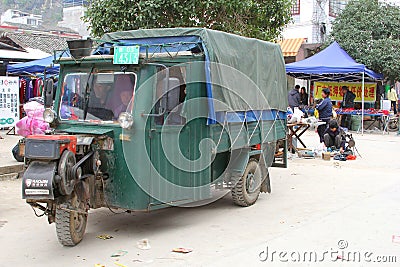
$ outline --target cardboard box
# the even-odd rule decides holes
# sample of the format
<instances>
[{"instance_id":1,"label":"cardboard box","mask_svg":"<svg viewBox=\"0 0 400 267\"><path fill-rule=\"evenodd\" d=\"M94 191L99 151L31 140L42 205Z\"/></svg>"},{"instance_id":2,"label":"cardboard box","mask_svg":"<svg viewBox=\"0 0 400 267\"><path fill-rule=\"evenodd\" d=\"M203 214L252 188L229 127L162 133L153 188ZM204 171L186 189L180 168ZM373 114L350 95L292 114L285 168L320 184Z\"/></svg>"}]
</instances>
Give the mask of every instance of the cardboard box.
<instances>
[{"instance_id":1,"label":"cardboard box","mask_svg":"<svg viewBox=\"0 0 400 267\"><path fill-rule=\"evenodd\" d=\"M323 152L322 155L323 160L325 160L329 161L331 158L331 154L328 152Z\"/></svg>"}]
</instances>

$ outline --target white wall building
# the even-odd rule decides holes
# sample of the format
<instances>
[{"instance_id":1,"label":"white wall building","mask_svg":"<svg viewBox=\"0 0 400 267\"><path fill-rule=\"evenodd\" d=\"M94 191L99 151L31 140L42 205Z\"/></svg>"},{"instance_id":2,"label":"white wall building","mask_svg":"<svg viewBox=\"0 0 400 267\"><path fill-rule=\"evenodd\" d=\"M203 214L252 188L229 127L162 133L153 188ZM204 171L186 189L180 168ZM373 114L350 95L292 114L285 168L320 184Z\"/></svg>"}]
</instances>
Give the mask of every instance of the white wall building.
<instances>
[{"instance_id":1,"label":"white wall building","mask_svg":"<svg viewBox=\"0 0 400 267\"><path fill-rule=\"evenodd\" d=\"M338 15L345 7L349 0L294 0L294 5L292 9L293 23L290 23L284 30L282 34L283 39L302 38L306 38L308 43L322 43L330 32L332 28L332 23ZM380 0L383 2L400 5L400 0Z\"/></svg>"},{"instance_id":2,"label":"white wall building","mask_svg":"<svg viewBox=\"0 0 400 267\"><path fill-rule=\"evenodd\" d=\"M345 6L349 0L294 0L294 5L292 9L293 22L287 26L283 32L283 39L300 38L307 38L308 43L322 43L331 30L333 21Z\"/></svg>"},{"instance_id":3,"label":"white wall building","mask_svg":"<svg viewBox=\"0 0 400 267\"><path fill-rule=\"evenodd\" d=\"M4 12L1 16L0 21L1 23L8 22L22 24L33 26L40 26L42 22L42 16L40 15L36 15L21 11L12 9L8 9L8 10Z\"/></svg>"},{"instance_id":4,"label":"white wall building","mask_svg":"<svg viewBox=\"0 0 400 267\"><path fill-rule=\"evenodd\" d=\"M91 34L88 30L89 24L84 22L81 18L82 18L86 10L86 6L88 3L88 1L82 0L63 0L63 21L59 22L57 26L69 28L79 33L83 37L87 37Z\"/></svg>"}]
</instances>

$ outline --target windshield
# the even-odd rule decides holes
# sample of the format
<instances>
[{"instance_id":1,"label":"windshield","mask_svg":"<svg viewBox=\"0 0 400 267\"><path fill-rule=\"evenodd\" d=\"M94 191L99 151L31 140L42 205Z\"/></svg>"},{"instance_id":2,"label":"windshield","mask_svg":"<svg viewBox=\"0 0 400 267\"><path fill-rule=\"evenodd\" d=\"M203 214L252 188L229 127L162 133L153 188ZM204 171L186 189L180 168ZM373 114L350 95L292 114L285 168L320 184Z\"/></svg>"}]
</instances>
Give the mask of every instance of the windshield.
<instances>
[{"instance_id":1,"label":"windshield","mask_svg":"<svg viewBox=\"0 0 400 267\"><path fill-rule=\"evenodd\" d=\"M104 121L111 122L115 122L118 118L121 112L131 112L133 107L134 93L136 82L136 74L131 72L118 72L96 73L81 73L80 72L67 74L64 78L62 88L61 100L60 117L63 120L96 121L100 122Z\"/></svg>"}]
</instances>

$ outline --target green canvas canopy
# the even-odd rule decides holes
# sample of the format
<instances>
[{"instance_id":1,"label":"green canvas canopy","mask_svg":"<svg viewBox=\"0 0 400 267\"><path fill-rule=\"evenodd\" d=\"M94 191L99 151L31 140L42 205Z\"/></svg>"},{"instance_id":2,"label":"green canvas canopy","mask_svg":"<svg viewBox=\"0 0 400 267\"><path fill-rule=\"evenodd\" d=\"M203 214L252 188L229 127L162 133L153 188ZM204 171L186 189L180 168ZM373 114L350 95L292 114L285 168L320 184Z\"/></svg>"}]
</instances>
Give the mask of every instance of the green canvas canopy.
<instances>
[{"instance_id":1,"label":"green canvas canopy","mask_svg":"<svg viewBox=\"0 0 400 267\"><path fill-rule=\"evenodd\" d=\"M206 80L208 87L208 97L214 101L209 102L210 116L215 119L215 113L227 111L240 111L240 112L269 110L286 111L287 107L287 84L284 59L279 45L277 44L209 29L197 28L164 28L162 29L144 29L111 33L106 34L102 37L102 41L118 45L137 44L141 45L150 44L166 44L191 43L198 42L203 49L205 56Z\"/></svg>"}]
</instances>

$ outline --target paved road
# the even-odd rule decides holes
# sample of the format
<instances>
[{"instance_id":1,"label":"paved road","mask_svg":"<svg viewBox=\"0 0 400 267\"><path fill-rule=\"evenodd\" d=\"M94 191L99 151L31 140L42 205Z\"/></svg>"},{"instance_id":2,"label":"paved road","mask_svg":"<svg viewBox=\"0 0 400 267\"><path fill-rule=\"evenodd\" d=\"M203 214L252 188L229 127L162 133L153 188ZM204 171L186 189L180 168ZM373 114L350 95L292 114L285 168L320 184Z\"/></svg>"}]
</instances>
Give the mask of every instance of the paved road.
<instances>
[{"instance_id":1,"label":"paved road","mask_svg":"<svg viewBox=\"0 0 400 267\"><path fill-rule=\"evenodd\" d=\"M400 236L400 166L399 162L400 136L366 135L356 137L357 145L364 158L334 166L332 161L292 159L288 169L272 169L272 179L273 193L269 195L263 194L254 206L247 208L233 206L230 195L210 205L198 208L172 208L149 213L113 214L106 209L95 210L90 212L86 236L78 246L71 248L62 247L55 238L55 225L48 225L45 218L35 218L31 209L20 197L20 180L0 181L0 266L94 266L97 262L108 266L117 266L109 255L121 249L129 252L117 262L127 266L310 266L308 261L293 262L299 254L309 253L317 256L319 261L325 260L317 266L367 266L364 260L365 252L369 261L384 259L375 256L397 256L397 263L387 263L378 266L400 266L400 239L392 241L392 236ZM331 258L337 259L336 251L361 255L361 262L332 262ZM136 242L144 238L149 239L151 250L141 250L136 247ZM170 252L173 247L193 248L193 252L185 255ZM305 138L307 145L316 145L315 133L309 132ZM104 233L112 235L113 239L101 240L95 237ZM344 255L345 259L352 260L352 256ZM347 247L342 250L338 246Z\"/></svg>"},{"instance_id":2,"label":"paved road","mask_svg":"<svg viewBox=\"0 0 400 267\"><path fill-rule=\"evenodd\" d=\"M5 135L8 131L0 129L0 137L2 137L0 140L0 182L4 177L5 179L4 174L19 172L22 168L22 163L18 162L13 158L12 153L12 149L18 142L18 140L22 137L15 135Z\"/></svg>"}]
</instances>

